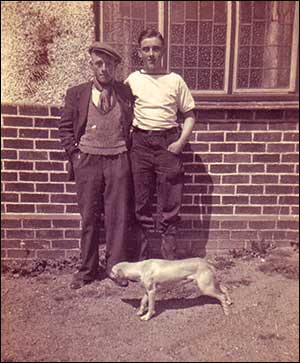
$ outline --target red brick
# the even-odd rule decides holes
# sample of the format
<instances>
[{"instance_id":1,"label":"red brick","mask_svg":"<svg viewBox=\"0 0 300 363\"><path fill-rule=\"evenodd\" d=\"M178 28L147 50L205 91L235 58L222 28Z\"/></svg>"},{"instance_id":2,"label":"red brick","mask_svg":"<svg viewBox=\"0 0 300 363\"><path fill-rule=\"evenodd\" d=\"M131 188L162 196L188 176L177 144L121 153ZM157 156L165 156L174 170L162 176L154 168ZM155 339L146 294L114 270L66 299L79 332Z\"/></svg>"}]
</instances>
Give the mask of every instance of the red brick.
<instances>
[{"instance_id":1,"label":"red brick","mask_svg":"<svg viewBox=\"0 0 300 363\"><path fill-rule=\"evenodd\" d=\"M219 141L224 141L224 133L215 133L207 132L203 133L199 132L198 134L197 132L197 136L196 140L200 142L206 141L208 142Z\"/></svg>"},{"instance_id":2,"label":"red brick","mask_svg":"<svg viewBox=\"0 0 300 363\"><path fill-rule=\"evenodd\" d=\"M49 196L45 194L21 194L21 202L30 202L35 203L33 202L38 202L43 203L41 202L48 203L49 201Z\"/></svg>"},{"instance_id":3,"label":"red brick","mask_svg":"<svg viewBox=\"0 0 300 363\"><path fill-rule=\"evenodd\" d=\"M32 162L28 162L12 161L5 161L4 164L4 168L7 170L32 170L33 168L33 164Z\"/></svg>"},{"instance_id":4,"label":"red brick","mask_svg":"<svg viewBox=\"0 0 300 363\"><path fill-rule=\"evenodd\" d=\"M204 163L222 162L222 155L218 154L214 154L210 153L211 154L195 154L195 162Z\"/></svg>"},{"instance_id":5,"label":"red brick","mask_svg":"<svg viewBox=\"0 0 300 363\"><path fill-rule=\"evenodd\" d=\"M6 209L7 207L7 213L33 213L35 212L34 207L33 205L25 204L21 205L19 204L7 204Z\"/></svg>"},{"instance_id":6,"label":"red brick","mask_svg":"<svg viewBox=\"0 0 300 363\"><path fill-rule=\"evenodd\" d=\"M34 239L32 240L28 240L24 241L25 243L25 248L37 250L35 249L50 249L51 247L51 241L47 240L44 240Z\"/></svg>"},{"instance_id":7,"label":"red brick","mask_svg":"<svg viewBox=\"0 0 300 363\"><path fill-rule=\"evenodd\" d=\"M258 110L257 112L256 110L255 119L257 120L261 119L263 120L267 120L282 119L283 117L283 111L281 110Z\"/></svg>"},{"instance_id":8,"label":"red brick","mask_svg":"<svg viewBox=\"0 0 300 363\"><path fill-rule=\"evenodd\" d=\"M70 230L66 230L65 233L65 238L81 238L81 230L79 229L75 230L74 229Z\"/></svg>"},{"instance_id":9,"label":"red brick","mask_svg":"<svg viewBox=\"0 0 300 363\"><path fill-rule=\"evenodd\" d=\"M197 113L197 118L200 122L203 121L218 119L220 119L224 120L226 117L225 111L219 110L198 110Z\"/></svg>"},{"instance_id":10,"label":"red brick","mask_svg":"<svg viewBox=\"0 0 300 363\"><path fill-rule=\"evenodd\" d=\"M262 230L267 229L274 229L275 227L275 221L268 221L264 220L262 221L250 221L249 224L249 228L252 229Z\"/></svg>"},{"instance_id":11,"label":"red brick","mask_svg":"<svg viewBox=\"0 0 300 363\"><path fill-rule=\"evenodd\" d=\"M17 129L15 128L3 128L5 127L1 128L1 134L2 138L16 138L17 136Z\"/></svg>"},{"instance_id":12,"label":"red brick","mask_svg":"<svg viewBox=\"0 0 300 363\"><path fill-rule=\"evenodd\" d=\"M29 140L22 140L18 139L16 143L16 139L7 139L2 141L5 148L20 149L33 149L33 141Z\"/></svg>"},{"instance_id":13,"label":"red brick","mask_svg":"<svg viewBox=\"0 0 300 363\"><path fill-rule=\"evenodd\" d=\"M187 205L193 204L193 197L191 196L184 195L182 199L182 204Z\"/></svg>"},{"instance_id":14,"label":"red brick","mask_svg":"<svg viewBox=\"0 0 300 363\"><path fill-rule=\"evenodd\" d=\"M64 169L64 167L63 163L59 162L36 162L35 165L37 170L44 170L53 171L57 170L60 171Z\"/></svg>"},{"instance_id":15,"label":"red brick","mask_svg":"<svg viewBox=\"0 0 300 363\"><path fill-rule=\"evenodd\" d=\"M207 187L205 184L204 186L200 185L185 185L184 188L184 193L187 194L203 194L207 192Z\"/></svg>"},{"instance_id":16,"label":"red brick","mask_svg":"<svg viewBox=\"0 0 300 363\"><path fill-rule=\"evenodd\" d=\"M19 137L24 138L31 138L44 139L48 139L48 130L38 129L19 129Z\"/></svg>"},{"instance_id":17,"label":"red brick","mask_svg":"<svg viewBox=\"0 0 300 363\"><path fill-rule=\"evenodd\" d=\"M273 142L277 141L281 141L281 139L282 133L273 133L271 132L267 133L263 132L265 133L254 133L254 137L253 141L257 141L262 142L260 141L268 142L273 141Z\"/></svg>"},{"instance_id":18,"label":"red brick","mask_svg":"<svg viewBox=\"0 0 300 363\"><path fill-rule=\"evenodd\" d=\"M22 173L21 171L20 176L20 180L23 181L48 181L48 174L46 173L40 173L36 172L30 173Z\"/></svg>"},{"instance_id":19,"label":"red brick","mask_svg":"<svg viewBox=\"0 0 300 363\"><path fill-rule=\"evenodd\" d=\"M4 248L20 248L20 246L21 240L6 239L2 239L1 242L1 247Z\"/></svg>"},{"instance_id":20,"label":"red brick","mask_svg":"<svg viewBox=\"0 0 300 363\"><path fill-rule=\"evenodd\" d=\"M230 133L226 134L226 141L250 141L252 140L252 136L251 133L247 133L237 132L235 133Z\"/></svg>"},{"instance_id":21,"label":"red brick","mask_svg":"<svg viewBox=\"0 0 300 363\"><path fill-rule=\"evenodd\" d=\"M293 188L292 186L282 185L268 185L267 184L265 193L268 194L276 194L274 195L283 194L292 194L293 192Z\"/></svg>"},{"instance_id":22,"label":"red brick","mask_svg":"<svg viewBox=\"0 0 300 363\"><path fill-rule=\"evenodd\" d=\"M1 158L2 160L7 159L17 159L17 151L13 150L1 150Z\"/></svg>"},{"instance_id":23,"label":"red brick","mask_svg":"<svg viewBox=\"0 0 300 363\"><path fill-rule=\"evenodd\" d=\"M251 176L251 183L256 184L277 184L278 182L278 176L276 175L255 175Z\"/></svg>"},{"instance_id":24,"label":"red brick","mask_svg":"<svg viewBox=\"0 0 300 363\"><path fill-rule=\"evenodd\" d=\"M22 160L35 160L33 161L40 160L47 160L48 158L47 152L35 151L19 151L19 159Z\"/></svg>"},{"instance_id":25,"label":"red brick","mask_svg":"<svg viewBox=\"0 0 300 363\"><path fill-rule=\"evenodd\" d=\"M16 181L17 179L17 173L11 172L6 172L2 171L1 174L1 180L4 181Z\"/></svg>"},{"instance_id":26,"label":"red brick","mask_svg":"<svg viewBox=\"0 0 300 363\"><path fill-rule=\"evenodd\" d=\"M280 160L280 154L254 154L253 157L253 161L254 163L259 162L264 163L275 162L279 162Z\"/></svg>"},{"instance_id":27,"label":"red brick","mask_svg":"<svg viewBox=\"0 0 300 363\"><path fill-rule=\"evenodd\" d=\"M52 247L56 249L70 249L79 248L80 246L79 240L70 239L67 239L63 240L56 240L52 241Z\"/></svg>"},{"instance_id":28,"label":"red brick","mask_svg":"<svg viewBox=\"0 0 300 363\"><path fill-rule=\"evenodd\" d=\"M225 143L223 144L211 144L210 147L210 151L213 152L235 152L236 150L236 144L232 143Z\"/></svg>"},{"instance_id":29,"label":"red brick","mask_svg":"<svg viewBox=\"0 0 300 363\"><path fill-rule=\"evenodd\" d=\"M56 139L60 140L59 135L59 131L57 130L50 130L50 139Z\"/></svg>"},{"instance_id":30,"label":"red brick","mask_svg":"<svg viewBox=\"0 0 300 363\"><path fill-rule=\"evenodd\" d=\"M284 133L283 137L283 141L298 142L299 140L299 133Z\"/></svg>"},{"instance_id":31,"label":"red brick","mask_svg":"<svg viewBox=\"0 0 300 363\"><path fill-rule=\"evenodd\" d=\"M254 143L248 144L250 143L247 143L243 144L238 144L238 152L265 152L266 150L266 145L261 143Z\"/></svg>"},{"instance_id":32,"label":"red brick","mask_svg":"<svg viewBox=\"0 0 300 363\"><path fill-rule=\"evenodd\" d=\"M37 258L49 259L53 259L64 258L65 256L65 251L63 250L37 250Z\"/></svg>"},{"instance_id":33,"label":"red brick","mask_svg":"<svg viewBox=\"0 0 300 363\"><path fill-rule=\"evenodd\" d=\"M182 161L185 163L192 163L193 161L193 153L188 153L184 152L182 155Z\"/></svg>"},{"instance_id":34,"label":"red brick","mask_svg":"<svg viewBox=\"0 0 300 363\"><path fill-rule=\"evenodd\" d=\"M62 112L62 108L55 107L51 107L50 110L51 117L52 116L61 116Z\"/></svg>"},{"instance_id":35,"label":"red brick","mask_svg":"<svg viewBox=\"0 0 300 363\"><path fill-rule=\"evenodd\" d=\"M242 221L238 220L237 221L233 220L234 221L222 221L221 224L221 229L237 229L241 230L243 229L247 229L247 223L246 221Z\"/></svg>"},{"instance_id":36,"label":"red brick","mask_svg":"<svg viewBox=\"0 0 300 363\"><path fill-rule=\"evenodd\" d=\"M254 131L259 130L267 130L267 123L262 123L250 122L244 122L240 124L240 129L241 131L252 130Z\"/></svg>"},{"instance_id":37,"label":"red brick","mask_svg":"<svg viewBox=\"0 0 300 363\"><path fill-rule=\"evenodd\" d=\"M286 110L285 113L285 119L288 120L295 120L293 121L298 122L299 120L299 107L298 109L292 110Z\"/></svg>"},{"instance_id":38,"label":"red brick","mask_svg":"<svg viewBox=\"0 0 300 363\"><path fill-rule=\"evenodd\" d=\"M61 152L61 151L59 152L50 152L50 160L55 160L53 161L59 160L63 161L67 160L67 156L65 152Z\"/></svg>"},{"instance_id":39,"label":"red brick","mask_svg":"<svg viewBox=\"0 0 300 363\"><path fill-rule=\"evenodd\" d=\"M49 114L48 107L33 105L26 105L22 106L19 106L19 110L20 114L25 115L38 115L45 116Z\"/></svg>"},{"instance_id":40,"label":"red brick","mask_svg":"<svg viewBox=\"0 0 300 363\"><path fill-rule=\"evenodd\" d=\"M228 185L215 185L213 188L213 193L216 194L234 194L234 186Z\"/></svg>"},{"instance_id":41,"label":"red brick","mask_svg":"<svg viewBox=\"0 0 300 363\"><path fill-rule=\"evenodd\" d=\"M201 208L202 207L196 206L182 206L181 211L182 214L200 214Z\"/></svg>"},{"instance_id":42,"label":"red brick","mask_svg":"<svg viewBox=\"0 0 300 363\"><path fill-rule=\"evenodd\" d=\"M195 204L208 205L216 205L220 204L220 196L210 195L203 195L199 196L194 196Z\"/></svg>"},{"instance_id":43,"label":"red brick","mask_svg":"<svg viewBox=\"0 0 300 363\"><path fill-rule=\"evenodd\" d=\"M214 176L213 178L214 182L213 184L212 177L209 175L205 175L197 176L196 174L195 179L195 184L200 184L210 185L215 184L220 184L220 180L221 180L220 176ZM194 193L201 192L198 188L198 186L196 185L195 187ZM193 187L191 186L190 186L188 187Z\"/></svg>"},{"instance_id":44,"label":"red brick","mask_svg":"<svg viewBox=\"0 0 300 363\"><path fill-rule=\"evenodd\" d=\"M9 258L13 258L17 259L18 258L34 258L35 256L35 252L31 250L23 249L8 249L7 252L7 257Z\"/></svg>"},{"instance_id":45,"label":"red brick","mask_svg":"<svg viewBox=\"0 0 300 363\"><path fill-rule=\"evenodd\" d=\"M52 221L53 227L62 228L79 228L80 226L80 220L73 220L65 219L67 220L59 219L55 219Z\"/></svg>"},{"instance_id":46,"label":"red brick","mask_svg":"<svg viewBox=\"0 0 300 363\"><path fill-rule=\"evenodd\" d=\"M51 203L76 203L76 195L60 194L52 194L51 197Z\"/></svg>"},{"instance_id":47,"label":"red brick","mask_svg":"<svg viewBox=\"0 0 300 363\"><path fill-rule=\"evenodd\" d=\"M261 212L261 207L247 206L237 206L236 209L236 214L252 214L250 215L256 214L260 214Z\"/></svg>"},{"instance_id":48,"label":"red brick","mask_svg":"<svg viewBox=\"0 0 300 363\"><path fill-rule=\"evenodd\" d=\"M1 193L1 201L4 202L18 202L18 194L10 193Z\"/></svg>"},{"instance_id":49,"label":"red brick","mask_svg":"<svg viewBox=\"0 0 300 363\"><path fill-rule=\"evenodd\" d=\"M13 105L5 104L1 104L1 114L17 114L17 106Z\"/></svg>"},{"instance_id":50,"label":"red brick","mask_svg":"<svg viewBox=\"0 0 300 363\"><path fill-rule=\"evenodd\" d=\"M280 178L280 184L299 184L299 175L281 175Z\"/></svg>"},{"instance_id":51,"label":"red brick","mask_svg":"<svg viewBox=\"0 0 300 363\"><path fill-rule=\"evenodd\" d=\"M51 222L50 220L42 219L24 219L23 222L23 228L50 228L51 226ZM37 216L36 218L38 218Z\"/></svg>"},{"instance_id":52,"label":"red brick","mask_svg":"<svg viewBox=\"0 0 300 363\"><path fill-rule=\"evenodd\" d=\"M78 205L76 204L72 205L66 205L66 213L79 213Z\"/></svg>"},{"instance_id":53,"label":"red brick","mask_svg":"<svg viewBox=\"0 0 300 363\"><path fill-rule=\"evenodd\" d=\"M279 204L282 205L299 205L299 197L297 196L283 196L279 198Z\"/></svg>"},{"instance_id":54,"label":"red brick","mask_svg":"<svg viewBox=\"0 0 300 363\"><path fill-rule=\"evenodd\" d=\"M296 206L292 206L291 209L291 214L297 216L299 216L299 206L295 207Z\"/></svg>"},{"instance_id":55,"label":"red brick","mask_svg":"<svg viewBox=\"0 0 300 363\"><path fill-rule=\"evenodd\" d=\"M184 167L186 173L190 173L197 174L205 173L207 172L206 168L204 164L196 163L198 164L185 164Z\"/></svg>"},{"instance_id":56,"label":"red brick","mask_svg":"<svg viewBox=\"0 0 300 363\"><path fill-rule=\"evenodd\" d=\"M67 173L52 173L50 176L51 183L52 182L66 182L67 180Z\"/></svg>"},{"instance_id":57,"label":"red brick","mask_svg":"<svg viewBox=\"0 0 300 363\"><path fill-rule=\"evenodd\" d=\"M210 168L210 172L213 173L219 173L223 174L230 173L236 173L236 169L237 169L235 164L224 164L220 165L211 165Z\"/></svg>"},{"instance_id":58,"label":"red brick","mask_svg":"<svg viewBox=\"0 0 300 363\"><path fill-rule=\"evenodd\" d=\"M210 230L209 233L209 239L212 240L225 240L230 238L230 234L229 231L223 231L225 230L220 231Z\"/></svg>"},{"instance_id":59,"label":"red brick","mask_svg":"<svg viewBox=\"0 0 300 363\"><path fill-rule=\"evenodd\" d=\"M46 129L53 128L57 129L58 127L58 120L53 118L35 118L35 127L48 128Z\"/></svg>"},{"instance_id":60,"label":"red brick","mask_svg":"<svg viewBox=\"0 0 300 363\"><path fill-rule=\"evenodd\" d=\"M268 215L287 215L289 214L289 209L288 207L276 206L264 206L263 209L263 214Z\"/></svg>"},{"instance_id":61,"label":"red brick","mask_svg":"<svg viewBox=\"0 0 300 363\"><path fill-rule=\"evenodd\" d=\"M61 230L48 229L44 230L36 230L36 238L47 239L62 239L63 237L63 231Z\"/></svg>"},{"instance_id":62,"label":"red brick","mask_svg":"<svg viewBox=\"0 0 300 363\"><path fill-rule=\"evenodd\" d=\"M294 165L280 164L271 164L267 165L267 172L270 173L293 173L294 169Z\"/></svg>"},{"instance_id":63,"label":"red brick","mask_svg":"<svg viewBox=\"0 0 300 363\"><path fill-rule=\"evenodd\" d=\"M34 185L31 183L6 183L5 186L5 191L16 191L33 192L34 190Z\"/></svg>"},{"instance_id":64,"label":"red brick","mask_svg":"<svg viewBox=\"0 0 300 363\"><path fill-rule=\"evenodd\" d=\"M233 207L231 206L214 206L213 209L213 214L217 215L220 214L220 215L227 214L225 215L229 214L233 214Z\"/></svg>"},{"instance_id":65,"label":"red brick","mask_svg":"<svg viewBox=\"0 0 300 363\"><path fill-rule=\"evenodd\" d=\"M238 124L237 122L223 123L216 123L213 122L209 123L209 130L212 131L236 131L238 128Z\"/></svg>"},{"instance_id":66,"label":"red brick","mask_svg":"<svg viewBox=\"0 0 300 363\"><path fill-rule=\"evenodd\" d=\"M263 192L264 187L261 185L246 185L238 185L237 188L237 194L262 194Z\"/></svg>"},{"instance_id":67,"label":"red brick","mask_svg":"<svg viewBox=\"0 0 300 363\"><path fill-rule=\"evenodd\" d=\"M3 124L6 126L10 126L31 127L33 126L33 122L32 118L15 116L16 117L3 117Z\"/></svg>"},{"instance_id":68,"label":"red brick","mask_svg":"<svg viewBox=\"0 0 300 363\"><path fill-rule=\"evenodd\" d=\"M205 220L197 221L193 221L193 228L201 231L202 230L219 229L220 227L220 222L216 220L203 219Z\"/></svg>"},{"instance_id":69,"label":"red brick","mask_svg":"<svg viewBox=\"0 0 300 363\"><path fill-rule=\"evenodd\" d=\"M15 230L7 230L7 238L18 239L30 239L34 238L34 231L32 230L25 230L17 229Z\"/></svg>"},{"instance_id":70,"label":"red brick","mask_svg":"<svg viewBox=\"0 0 300 363\"><path fill-rule=\"evenodd\" d=\"M257 240L258 236L256 231L231 231L231 239L236 240L246 240L244 239L251 240Z\"/></svg>"},{"instance_id":71,"label":"red brick","mask_svg":"<svg viewBox=\"0 0 300 363\"><path fill-rule=\"evenodd\" d=\"M224 175L226 176L222 176L222 184L249 184L250 180L250 176L248 175Z\"/></svg>"},{"instance_id":72,"label":"red brick","mask_svg":"<svg viewBox=\"0 0 300 363\"><path fill-rule=\"evenodd\" d=\"M249 199L248 196L223 196L222 199L222 204L227 205L231 205L248 204L249 203Z\"/></svg>"},{"instance_id":73,"label":"red brick","mask_svg":"<svg viewBox=\"0 0 300 363\"><path fill-rule=\"evenodd\" d=\"M273 205L277 204L277 196L251 196L250 201L251 204L256 204L260 205L265 204Z\"/></svg>"},{"instance_id":74,"label":"red brick","mask_svg":"<svg viewBox=\"0 0 300 363\"><path fill-rule=\"evenodd\" d=\"M64 192L64 185L62 184L46 183L48 184L36 184L36 191L39 192L47 192L49 193L54 192L59 193Z\"/></svg>"},{"instance_id":75,"label":"red brick","mask_svg":"<svg viewBox=\"0 0 300 363\"><path fill-rule=\"evenodd\" d=\"M293 122L284 122L276 123L274 122L269 124L269 130L284 130L282 131L289 130L296 130L297 128L297 123Z\"/></svg>"},{"instance_id":76,"label":"red brick","mask_svg":"<svg viewBox=\"0 0 300 363\"><path fill-rule=\"evenodd\" d=\"M13 219L2 219L1 222L1 227L5 229L8 228L21 228L21 220Z\"/></svg>"},{"instance_id":77,"label":"red brick","mask_svg":"<svg viewBox=\"0 0 300 363\"><path fill-rule=\"evenodd\" d=\"M194 133L196 131L201 131L199 130L203 131L208 130L208 125L210 125L206 122L196 122L193 129Z\"/></svg>"},{"instance_id":78,"label":"red brick","mask_svg":"<svg viewBox=\"0 0 300 363\"><path fill-rule=\"evenodd\" d=\"M48 141L44 140L46 141L35 141L36 147L36 149L40 149L55 150L59 149L58 150L62 148L61 143L58 141Z\"/></svg>"},{"instance_id":79,"label":"red brick","mask_svg":"<svg viewBox=\"0 0 300 363\"><path fill-rule=\"evenodd\" d=\"M261 173L265 171L264 169L265 169L264 165L243 164L238 166L238 172L241 173Z\"/></svg>"},{"instance_id":80,"label":"red brick","mask_svg":"<svg viewBox=\"0 0 300 363\"><path fill-rule=\"evenodd\" d=\"M37 213L64 213L64 206L62 205L36 205Z\"/></svg>"},{"instance_id":81,"label":"red brick","mask_svg":"<svg viewBox=\"0 0 300 363\"><path fill-rule=\"evenodd\" d=\"M295 151L295 145L293 144L281 143L278 143L274 144L267 144L267 152L285 152L283 153L291 152Z\"/></svg>"},{"instance_id":82,"label":"red brick","mask_svg":"<svg viewBox=\"0 0 300 363\"><path fill-rule=\"evenodd\" d=\"M277 221L277 227L280 229L282 229L287 230L285 229L292 230L298 230L299 228L299 222L296 220L284 220L280 221L281 220Z\"/></svg>"},{"instance_id":83,"label":"red brick","mask_svg":"<svg viewBox=\"0 0 300 363\"><path fill-rule=\"evenodd\" d=\"M191 150L195 152L207 152L209 149L209 145L206 143L190 143L189 146L189 150Z\"/></svg>"},{"instance_id":84,"label":"red brick","mask_svg":"<svg viewBox=\"0 0 300 363\"><path fill-rule=\"evenodd\" d=\"M293 154L285 154L281 155L281 161L284 163L295 163L299 162L299 155L295 153Z\"/></svg>"}]
</instances>

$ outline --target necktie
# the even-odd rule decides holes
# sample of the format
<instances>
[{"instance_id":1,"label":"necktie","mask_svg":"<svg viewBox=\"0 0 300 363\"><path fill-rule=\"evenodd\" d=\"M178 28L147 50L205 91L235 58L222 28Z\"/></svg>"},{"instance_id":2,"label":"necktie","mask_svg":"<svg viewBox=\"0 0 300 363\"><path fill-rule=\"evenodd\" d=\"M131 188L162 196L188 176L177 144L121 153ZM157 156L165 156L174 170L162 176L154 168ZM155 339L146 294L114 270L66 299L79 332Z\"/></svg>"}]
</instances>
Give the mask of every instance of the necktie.
<instances>
[{"instance_id":1,"label":"necktie","mask_svg":"<svg viewBox=\"0 0 300 363\"><path fill-rule=\"evenodd\" d=\"M110 98L111 100L111 87L106 87L102 89L101 94L99 98L99 105L100 109L103 113L107 113L110 109L111 105Z\"/></svg>"}]
</instances>

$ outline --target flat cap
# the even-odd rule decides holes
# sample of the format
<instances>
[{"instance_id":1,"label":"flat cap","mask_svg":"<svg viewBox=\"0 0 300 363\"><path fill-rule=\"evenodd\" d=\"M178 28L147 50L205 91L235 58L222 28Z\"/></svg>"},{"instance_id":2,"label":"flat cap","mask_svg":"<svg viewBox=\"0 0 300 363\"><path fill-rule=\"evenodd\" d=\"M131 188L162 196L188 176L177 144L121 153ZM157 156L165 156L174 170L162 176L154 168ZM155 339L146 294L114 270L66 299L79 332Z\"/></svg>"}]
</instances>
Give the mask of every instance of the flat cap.
<instances>
[{"instance_id":1,"label":"flat cap","mask_svg":"<svg viewBox=\"0 0 300 363\"><path fill-rule=\"evenodd\" d=\"M97 51L102 52L114 58L117 63L120 63L122 59L121 55L114 49L109 45L105 43L97 41L95 41L89 48L88 50L90 54L94 51Z\"/></svg>"}]
</instances>

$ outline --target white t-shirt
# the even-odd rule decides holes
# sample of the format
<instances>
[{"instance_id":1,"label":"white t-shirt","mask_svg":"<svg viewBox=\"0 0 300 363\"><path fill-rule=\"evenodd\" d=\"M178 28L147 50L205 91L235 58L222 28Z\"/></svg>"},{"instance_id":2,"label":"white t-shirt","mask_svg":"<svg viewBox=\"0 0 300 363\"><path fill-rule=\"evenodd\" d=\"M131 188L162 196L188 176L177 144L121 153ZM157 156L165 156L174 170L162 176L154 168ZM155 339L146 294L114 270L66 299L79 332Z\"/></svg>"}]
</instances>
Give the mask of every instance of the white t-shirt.
<instances>
[{"instance_id":1,"label":"white t-shirt","mask_svg":"<svg viewBox=\"0 0 300 363\"><path fill-rule=\"evenodd\" d=\"M148 130L157 130L166 129L178 126L177 119L177 111L184 113L190 111L195 107L195 103L190 91L181 76L173 72L165 74L147 74L140 71L135 71L129 75L125 81L130 87L134 96L136 97L134 109L134 115L133 126Z\"/></svg>"}]
</instances>

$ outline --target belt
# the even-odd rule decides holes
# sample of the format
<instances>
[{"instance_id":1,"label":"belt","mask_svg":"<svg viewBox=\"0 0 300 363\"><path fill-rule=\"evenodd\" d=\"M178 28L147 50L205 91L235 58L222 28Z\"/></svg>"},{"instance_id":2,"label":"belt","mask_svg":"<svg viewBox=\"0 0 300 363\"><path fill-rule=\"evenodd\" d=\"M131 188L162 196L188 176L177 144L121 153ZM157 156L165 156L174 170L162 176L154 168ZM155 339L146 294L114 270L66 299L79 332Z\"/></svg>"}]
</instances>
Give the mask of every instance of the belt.
<instances>
[{"instance_id":1,"label":"belt","mask_svg":"<svg viewBox=\"0 0 300 363\"><path fill-rule=\"evenodd\" d=\"M171 134L177 132L178 132L178 127L176 127L160 130L147 130L139 128L135 126L132 126L133 131L135 132L139 132L144 133L150 135L160 135Z\"/></svg>"}]
</instances>

